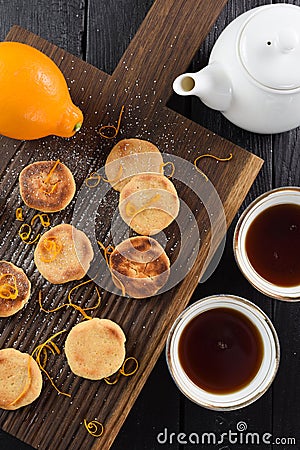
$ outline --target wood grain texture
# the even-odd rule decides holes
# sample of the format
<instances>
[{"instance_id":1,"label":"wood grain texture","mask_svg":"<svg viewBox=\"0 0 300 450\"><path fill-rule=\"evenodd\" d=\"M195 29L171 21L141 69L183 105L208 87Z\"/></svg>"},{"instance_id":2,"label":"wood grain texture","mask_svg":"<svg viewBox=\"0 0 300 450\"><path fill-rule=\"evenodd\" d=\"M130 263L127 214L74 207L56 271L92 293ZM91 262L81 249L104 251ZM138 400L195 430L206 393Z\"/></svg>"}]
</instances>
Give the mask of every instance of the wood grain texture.
<instances>
[{"instance_id":1,"label":"wood grain texture","mask_svg":"<svg viewBox=\"0 0 300 450\"><path fill-rule=\"evenodd\" d=\"M17 0L0 0L1 22L1 40L3 40L13 24L20 24L25 28L33 30L40 36L72 53L76 56L82 56L83 51L82 44L82 40L84 33L85 0L72 0L70 3L63 0L52 0L49 2L42 2L39 0L31 0L30 3Z\"/></svg>"},{"instance_id":2,"label":"wood grain texture","mask_svg":"<svg viewBox=\"0 0 300 450\"><path fill-rule=\"evenodd\" d=\"M116 120L122 103L126 104L126 109L122 123L121 137L137 136L150 139L157 144L162 151L180 155L193 161L196 155L208 148L222 157L232 152L234 157L231 163L223 166L207 162L203 168L217 189L225 208L226 217L229 225L261 167L262 161L258 158L163 106L168 101L169 87L158 86L158 97L154 88L153 60L138 58L136 65L129 57L127 70L123 61L117 67L111 77L20 28L14 28L8 38L28 43L42 50L56 61L65 75L74 101L82 107L85 115L84 127L75 137L67 141L52 137L26 144L18 149L2 180L3 192L7 195L6 220L19 203L17 176L22 167L36 159L60 158L70 167L79 187L89 172L102 165L111 146L109 142L99 142L94 129L104 121ZM154 297L144 302L125 300L103 291L103 305L97 315L113 319L123 327L128 339L127 352L137 357L140 362L139 374L129 380L122 380L113 387L80 379L71 374L63 358L58 358L53 364L52 370L62 389L72 391L72 400L57 395L49 385L45 385L43 394L33 406L14 413L5 412L1 414L2 427L35 447L54 449L109 448L162 350L171 324L189 300L197 284L199 273L207 255L210 241L210 232L204 235L204 229L209 230L209 222L202 208L196 209L197 199L192 199L191 203L197 222L203 226L202 247L194 266L183 282L158 298ZM1 251L16 263L28 268L28 274L34 282L35 289L30 304L19 315L9 319L1 335L2 343L31 351L36 343L63 326L68 329L80 320L77 314L67 311L64 315L42 316L36 302L38 289L42 287L51 306L62 301L65 290L45 283L34 269L31 249L20 246L16 234L17 224L13 223L9 234L3 226L5 237ZM151 10L149 16L151 28L159 12L168 34L179 33L182 26L186 27L188 18L176 22L179 12L176 8L180 2L176 2L175 14L171 22L174 28L167 28L164 14L170 14L169 9ZM102 440L93 440L82 425L84 418L91 420L96 418L105 424L105 433ZM153 51L162 62L167 63L162 47L156 41L152 30ZM72 219L72 211L70 207L67 211L54 217L54 224ZM140 53L139 40L135 38L124 56ZM191 46L188 56L178 57L178 70L183 70L194 50ZM90 288L83 298L90 305L95 299L95 295ZM169 248L177 241L174 230L170 228ZM199 32L202 39L212 22L208 20ZM146 26L144 22L138 34L144 42ZM184 185L179 192L183 199L188 197L188 190ZM108 218L98 233L106 233L109 228ZM14 327L15 321L21 322L27 326ZM152 74L146 84L147 73ZM216 8L212 17L218 16ZM3 137L2 145L8 145ZM146 94L154 97L147 100ZM28 420L32 426L27 427Z\"/></svg>"},{"instance_id":3,"label":"wood grain texture","mask_svg":"<svg viewBox=\"0 0 300 450\"><path fill-rule=\"evenodd\" d=\"M86 61L103 70L111 75L121 58L153 3L153 0L117 0L110 2L106 2L94 0L89 0L87 4L87 25L86 34L87 38L86 47Z\"/></svg>"},{"instance_id":4,"label":"wood grain texture","mask_svg":"<svg viewBox=\"0 0 300 450\"><path fill-rule=\"evenodd\" d=\"M157 0L154 4L147 15L147 20L143 22L121 59L115 71L124 86L130 85L130 91L126 92L128 98L135 90L144 94L154 92L151 101L151 109L155 111L157 105L166 102L172 92L172 81L181 73L186 70L192 58L225 4L227 0L216 0L212 9L205 0L173 1ZM201 22L198 16L192 12L201 10ZM114 84L114 75L110 82ZM131 86L134 79L135 85ZM141 99L138 98L139 104Z\"/></svg>"}]
</instances>

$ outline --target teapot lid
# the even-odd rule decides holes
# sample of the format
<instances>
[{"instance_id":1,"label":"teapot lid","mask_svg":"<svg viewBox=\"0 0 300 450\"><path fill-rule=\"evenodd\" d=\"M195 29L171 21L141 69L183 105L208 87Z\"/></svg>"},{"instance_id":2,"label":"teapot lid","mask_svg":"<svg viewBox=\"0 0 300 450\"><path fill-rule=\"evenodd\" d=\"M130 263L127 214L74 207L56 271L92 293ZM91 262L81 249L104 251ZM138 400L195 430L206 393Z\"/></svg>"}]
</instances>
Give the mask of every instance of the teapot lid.
<instances>
[{"instance_id":1,"label":"teapot lid","mask_svg":"<svg viewBox=\"0 0 300 450\"><path fill-rule=\"evenodd\" d=\"M244 26L241 32L238 47L241 60L244 67L250 75L259 83L265 86L273 89L282 90L294 89L300 87L300 7L288 4L276 4L261 8L257 12L253 14Z\"/></svg>"}]
</instances>

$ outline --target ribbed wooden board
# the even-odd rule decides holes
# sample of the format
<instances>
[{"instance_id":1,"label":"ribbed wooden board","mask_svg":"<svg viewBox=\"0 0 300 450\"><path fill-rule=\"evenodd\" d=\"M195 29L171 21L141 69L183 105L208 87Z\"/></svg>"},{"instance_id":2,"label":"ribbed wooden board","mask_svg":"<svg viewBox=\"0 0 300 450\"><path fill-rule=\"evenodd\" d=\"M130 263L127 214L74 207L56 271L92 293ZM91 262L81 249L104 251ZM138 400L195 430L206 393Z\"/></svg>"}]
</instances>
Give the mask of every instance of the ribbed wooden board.
<instances>
[{"instance_id":1,"label":"ribbed wooden board","mask_svg":"<svg viewBox=\"0 0 300 450\"><path fill-rule=\"evenodd\" d=\"M52 308L63 302L67 291L77 283L70 283L66 286L51 286L36 271L33 260L33 248L22 244L18 236L19 223L14 220L14 210L22 205L18 188L18 176L21 169L32 161L58 158L67 164L74 174L78 190L89 173L103 166L108 153L117 140L127 137L138 137L150 140L158 146L162 152L180 156L192 162L200 154L209 151L224 158L231 152L234 156L230 163L218 164L209 160L203 160L202 167L216 188L223 203L228 227L240 207L262 164L262 160L183 117L166 107L171 91L172 80L187 68L195 52L206 35L226 1L222 0L172 1L157 0L121 60L114 73L110 76L27 31L16 26L8 34L7 39L28 43L46 53L59 65L67 80L74 103L81 107L85 116L84 127L74 138L67 140L51 137L31 142L19 142L1 137L0 196L5 200L1 206L0 229L0 258L10 260L24 269L32 282L33 290L31 299L23 310L10 318L0 320L0 348L12 346L20 350L29 352L54 333L63 329L69 330L82 319L76 311L67 309L47 315L39 311L37 293L42 288L47 306ZM169 330L174 320L187 304L195 288L210 245L210 232L208 218L198 199L189 196L189 190L174 180L181 198L188 202L200 227L201 247L196 261L192 269L181 283L169 291L147 300L125 299L102 290L102 305L92 316L109 318L120 324L127 336L127 355L136 357L140 364L139 372L129 379L122 378L114 387L101 382L93 382L76 377L70 371L63 353L49 361L50 372L60 389L72 393L71 399L57 394L45 379L41 397L33 404L15 412L0 411L0 426L13 435L37 448L50 450L109 449L162 350ZM107 141L100 138L95 131L99 125L115 123L122 105L126 105L120 133L115 141ZM111 214L116 206L116 194L107 205L98 224L97 234L103 240L109 231ZM96 419L104 424L105 431L102 437L96 439L89 435L83 425L84 418L88 421ZM52 216L52 225L71 221L75 199L66 210ZM81 291L78 301L91 307L97 299L92 285ZM173 262L172 249L178 240L176 225L171 225L166 232L168 239L167 252ZM26 210L26 220L30 220L36 212ZM62 349L65 338L63 334L56 342ZM224 237L220 234L218 242ZM201 15L194 13L198 9Z\"/></svg>"}]
</instances>

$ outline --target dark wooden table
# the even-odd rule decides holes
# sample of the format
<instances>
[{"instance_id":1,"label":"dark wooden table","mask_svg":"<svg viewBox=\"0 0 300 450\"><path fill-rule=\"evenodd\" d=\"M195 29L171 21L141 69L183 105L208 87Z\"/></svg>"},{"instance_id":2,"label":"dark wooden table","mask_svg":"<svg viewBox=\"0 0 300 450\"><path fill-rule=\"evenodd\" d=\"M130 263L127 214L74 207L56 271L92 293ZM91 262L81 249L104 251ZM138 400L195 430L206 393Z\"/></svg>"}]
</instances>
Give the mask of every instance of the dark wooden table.
<instances>
[{"instance_id":1,"label":"dark wooden table","mask_svg":"<svg viewBox=\"0 0 300 450\"><path fill-rule=\"evenodd\" d=\"M168 372L164 355L160 358L113 445L112 450L138 450L212 448L222 450L235 449L300 449L299 421L300 417L300 393L299 384L300 362L299 354L300 336L300 304L290 304L269 299L252 288L239 271L234 260L232 249L232 238L237 216L228 233L225 251L217 269L207 281L196 289L192 301L217 293L229 293L242 296L256 303L271 317L279 335L282 355L279 371L273 385L263 397L247 408L225 413L209 411L197 406L183 397L176 388ZM149 0L9 0L0 0L0 40L4 38L12 25L18 24L24 27L105 71L111 73L128 45L153 2ZM271 188L290 185L300 185L300 152L299 129L276 135L258 135L244 131L231 124L218 113L208 109L196 99L183 99L174 95L170 100L169 106L202 125L263 158L265 163L239 213L256 197ZM229 0L218 20L196 55L191 65L192 72L206 66L211 48L224 27L238 15L256 6L280 2L263 0ZM228 443L196 445L182 443L195 433L201 437L203 433L215 432L217 436L230 431L236 432L238 422L245 422L248 431L258 433L261 439L264 433L271 433L270 444L255 445L239 443ZM0 450L23 450L32 448L0 431ZM158 443L158 434L167 432L166 443ZM300 0L285 2L300 5ZM195 11L199 17L201 21L201 11ZM297 442L288 441L291 437ZM160 435L162 442L165 436Z\"/></svg>"}]
</instances>

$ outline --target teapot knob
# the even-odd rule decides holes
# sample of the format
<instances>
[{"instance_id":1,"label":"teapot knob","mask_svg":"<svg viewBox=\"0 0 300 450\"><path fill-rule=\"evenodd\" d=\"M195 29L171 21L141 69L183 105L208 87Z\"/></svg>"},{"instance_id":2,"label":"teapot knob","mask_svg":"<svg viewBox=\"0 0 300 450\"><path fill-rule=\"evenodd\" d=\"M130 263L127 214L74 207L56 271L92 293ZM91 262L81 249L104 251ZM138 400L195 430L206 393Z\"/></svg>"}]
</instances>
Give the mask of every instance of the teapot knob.
<instances>
[{"instance_id":1,"label":"teapot knob","mask_svg":"<svg viewBox=\"0 0 300 450\"><path fill-rule=\"evenodd\" d=\"M282 53L288 53L295 49L299 41L298 33L294 30L286 28L284 28L279 31L277 35L276 43L278 47Z\"/></svg>"}]
</instances>

